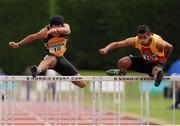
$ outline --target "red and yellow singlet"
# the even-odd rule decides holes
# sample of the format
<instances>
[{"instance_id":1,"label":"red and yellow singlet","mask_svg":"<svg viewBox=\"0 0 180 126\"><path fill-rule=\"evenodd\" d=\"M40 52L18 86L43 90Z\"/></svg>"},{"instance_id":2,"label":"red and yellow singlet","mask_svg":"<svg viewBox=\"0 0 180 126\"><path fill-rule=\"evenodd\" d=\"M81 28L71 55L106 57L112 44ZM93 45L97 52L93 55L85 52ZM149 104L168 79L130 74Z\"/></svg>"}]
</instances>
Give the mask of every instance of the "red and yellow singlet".
<instances>
[{"instance_id":1,"label":"red and yellow singlet","mask_svg":"<svg viewBox=\"0 0 180 126\"><path fill-rule=\"evenodd\" d=\"M148 46L143 46L140 42L137 35L135 38L135 48L139 49L143 58L144 59L148 61L149 62L158 62L163 64L165 61L165 55L164 51L162 52L161 52L157 49L156 44L160 36L155 34L152 34L152 41L150 45Z\"/></svg>"}]
</instances>

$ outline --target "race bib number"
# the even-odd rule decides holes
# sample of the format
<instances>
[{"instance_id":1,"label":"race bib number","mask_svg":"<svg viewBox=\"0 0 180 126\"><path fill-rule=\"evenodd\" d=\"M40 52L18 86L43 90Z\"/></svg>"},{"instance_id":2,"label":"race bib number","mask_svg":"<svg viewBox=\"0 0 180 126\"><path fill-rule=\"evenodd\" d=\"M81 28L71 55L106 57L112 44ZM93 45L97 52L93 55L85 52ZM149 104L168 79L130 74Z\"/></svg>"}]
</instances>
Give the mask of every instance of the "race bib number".
<instances>
[{"instance_id":1,"label":"race bib number","mask_svg":"<svg viewBox=\"0 0 180 126\"><path fill-rule=\"evenodd\" d=\"M58 37L53 37L55 38L50 39L47 44L46 46L45 44L46 48L50 51L48 52L54 55L59 57L63 56L64 52L65 54L66 48L67 39Z\"/></svg>"},{"instance_id":2,"label":"race bib number","mask_svg":"<svg viewBox=\"0 0 180 126\"><path fill-rule=\"evenodd\" d=\"M158 60L158 59L157 55L155 55L143 54L143 59L148 60L146 61L153 62Z\"/></svg>"}]
</instances>

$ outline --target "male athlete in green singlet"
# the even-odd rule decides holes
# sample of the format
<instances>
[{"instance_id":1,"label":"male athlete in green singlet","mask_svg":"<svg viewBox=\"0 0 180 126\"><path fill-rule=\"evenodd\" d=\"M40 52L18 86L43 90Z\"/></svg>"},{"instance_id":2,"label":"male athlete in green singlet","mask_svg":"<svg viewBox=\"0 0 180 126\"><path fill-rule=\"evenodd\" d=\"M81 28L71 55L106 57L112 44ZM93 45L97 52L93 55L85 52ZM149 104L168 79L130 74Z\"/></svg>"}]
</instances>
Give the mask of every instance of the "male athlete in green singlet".
<instances>
[{"instance_id":1,"label":"male athlete in green singlet","mask_svg":"<svg viewBox=\"0 0 180 126\"><path fill-rule=\"evenodd\" d=\"M39 39L43 39L45 40L44 47L46 51L46 54L44 58L38 66L38 67L34 65L34 66L31 67L32 76L35 77L47 69L53 69L62 75L67 76L80 76L80 75L76 68L64 57L64 53L65 53L67 48L66 46L68 42L68 36L71 32L70 27L67 23L64 23L64 18L61 16L53 16L50 20L50 24L43 28L38 32L34 34L29 35L20 41L16 43L17 42L9 42L9 45L13 48L17 48L35 40ZM72 81L74 84L82 88L85 87L85 82L83 81Z\"/></svg>"}]
</instances>

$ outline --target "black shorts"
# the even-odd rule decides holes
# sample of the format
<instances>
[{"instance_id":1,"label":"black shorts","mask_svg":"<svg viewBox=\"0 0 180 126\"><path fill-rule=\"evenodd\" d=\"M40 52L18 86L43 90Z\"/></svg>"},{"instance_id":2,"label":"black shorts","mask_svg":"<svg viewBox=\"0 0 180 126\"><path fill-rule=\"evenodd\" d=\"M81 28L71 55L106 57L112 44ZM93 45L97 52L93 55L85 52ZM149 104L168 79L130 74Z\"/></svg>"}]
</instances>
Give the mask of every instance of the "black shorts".
<instances>
[{"instance_id":1,"label":"black shorts","mask_svg":"<svg viewBox=\"0 0 180 126\"><path fill-rule=\"evenodd\" d=\"M138 72L145 73L149 74L149 76L152 76L152 70L154 66L157 66L162 68L163 70L163 64L159 63L155 62L157 63L151 62L149 62L144 59L140 56L130 56L131 62L132 60L132 66L131 64L130 70L133 70Z\"/></svg>"},{"instance_id":2,"label":"black shorts","mask_svg":"<svg viewBox=\"0 0 180 126\"><path fill-rule=\"evenodd\" d=\"M73 76L78 74L78 72L76 68L63 56L64 57L56 57L57 63L55 64L57 65L50 69L56 70L55 71L64 76Z\"/></svg>"}]
</instances>

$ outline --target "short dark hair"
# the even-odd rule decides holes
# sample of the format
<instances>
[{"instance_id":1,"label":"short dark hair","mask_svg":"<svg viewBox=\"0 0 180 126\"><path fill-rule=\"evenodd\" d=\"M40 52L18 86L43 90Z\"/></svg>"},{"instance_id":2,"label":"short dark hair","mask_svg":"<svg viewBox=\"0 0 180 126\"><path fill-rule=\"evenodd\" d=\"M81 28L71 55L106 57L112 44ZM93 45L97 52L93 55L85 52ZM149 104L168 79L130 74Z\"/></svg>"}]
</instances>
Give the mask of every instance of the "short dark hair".
<instances>
[{"instance_id":1,"label":"short dark hair","mask_svg":"<svg viewBox=\"0 0 180 126\"><path fill-rule=\"evenodd\" d=\"M53 25L59 25L64 26L64 17L62 16L57 15L52 17L51 16L50 23L50 27Z\"/></svg>"},{"instance_id":2,"label":"short dark hair","mask_svg":"<svg viewBox=\"0 0 180 126\"><path fill-rule=\"evenodd\" d=\"M142 34L147 33L149 36L150 32L150 28L146 25L139 25L137 30L137 34Z\"/></svg>"}]
</instances>

